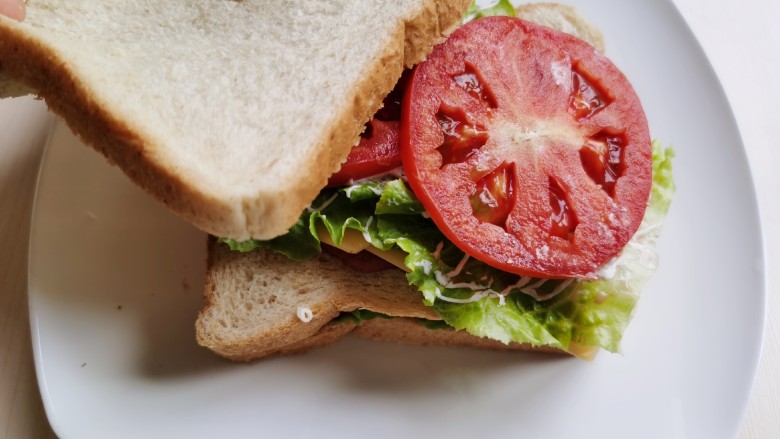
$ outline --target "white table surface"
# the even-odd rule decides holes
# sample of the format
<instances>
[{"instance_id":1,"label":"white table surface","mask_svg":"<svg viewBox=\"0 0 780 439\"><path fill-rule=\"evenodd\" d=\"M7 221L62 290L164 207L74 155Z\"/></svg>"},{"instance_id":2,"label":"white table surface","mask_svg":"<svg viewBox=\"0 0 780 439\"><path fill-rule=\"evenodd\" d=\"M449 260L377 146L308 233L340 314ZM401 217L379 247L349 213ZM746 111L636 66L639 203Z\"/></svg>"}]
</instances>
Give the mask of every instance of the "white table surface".
<instances>
[{"instance_id":1,"label":"white table surface","mask_svg":"<svg viewBox=\"0 0 780 439\"><path fill-rule=\"evenodd\" d=\"M740 438L780 438L780 430L780 368L780 227L780 195L780 145L775 140L775 132L780 123L780 0L756 0L749 2L737 2L733 0L674 0L701 43L723 85L736 117L747 151L757 190L765 238L768 288L767 315L763 352L751 399L744 418ZM26 265L30 215L37 172L48 126L52 119L41 102L25 98L0 101L0 438L33 438L54 436L46 420L34 375L26 297Z\"/></svg>"}]
</instances>

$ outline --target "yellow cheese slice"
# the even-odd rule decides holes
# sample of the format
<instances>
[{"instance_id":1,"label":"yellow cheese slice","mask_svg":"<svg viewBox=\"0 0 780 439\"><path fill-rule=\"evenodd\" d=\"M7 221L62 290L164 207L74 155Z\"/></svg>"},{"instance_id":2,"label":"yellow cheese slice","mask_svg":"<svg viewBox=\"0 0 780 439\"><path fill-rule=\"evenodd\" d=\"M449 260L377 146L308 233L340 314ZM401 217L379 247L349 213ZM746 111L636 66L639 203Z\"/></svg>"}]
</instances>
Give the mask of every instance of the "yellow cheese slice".
<instances>
[{"instance_id":1,"label":"yellow cheese slice","mask_svg":"<svg viewBox=\"0 0 780 439\"><path fill-rule=\"evenodd\" d=\"M361 232L354 229L346 229L342 241L340 245L336 245L331 238L325 226L320 221L317 225L317 233L322 243L327 244L340 249L346 252L354 254L372 246L364 238Z\"/></svg>"},{"instance_id":2,"label":"yellow cheese slice","mask_svg":"<svg viewBox=\"0 0 780 439\"><path fill-rule=\"evenodd\" d=\"M406 253L399 249L395 248L385 251L378 249L365 240L362 233L354 229L346 229L342 241L340 245L336 245L327 231L327 228L321 223L317 223L317 232L321 242L328 245L338 248L343 251L354 254L364 250L368 251L401 269L408 272L409 270L404 263Z\"/></svg>"}]
</instances>

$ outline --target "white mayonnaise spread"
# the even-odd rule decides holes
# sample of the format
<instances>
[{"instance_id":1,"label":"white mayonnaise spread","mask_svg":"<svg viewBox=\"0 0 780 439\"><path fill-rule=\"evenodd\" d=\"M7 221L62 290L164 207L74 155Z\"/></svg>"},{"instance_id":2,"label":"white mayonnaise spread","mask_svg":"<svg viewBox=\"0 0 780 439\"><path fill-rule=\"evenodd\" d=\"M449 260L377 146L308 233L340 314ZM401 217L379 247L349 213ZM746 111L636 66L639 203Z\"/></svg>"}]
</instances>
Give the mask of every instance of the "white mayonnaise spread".
<instances>
[{"instance_id":1,"label":"white mayonnaise spread","mask_svg":"<svg viewBox=\"0 0 780 439\"><path fill-rule=\"evenodd\" d=\"M318 208L308 207L307 210L309 212L321 211L323 210L327 207L337 198L338 194L339 193L336 193L324 202Z\"/></svg>"},{"instance_id":2,"label":"white mayonnaise spread","mask_svg":"<svg viewBox=\"0 0 780 439\"><path fill-rule=\"evenodd\" d=\"M307 323L311 321L313 317L313 313L312 310L307 307L301 306L300 305L297 309L296 314L297 316L302 322Z\"/></svg>"}]
</instances>

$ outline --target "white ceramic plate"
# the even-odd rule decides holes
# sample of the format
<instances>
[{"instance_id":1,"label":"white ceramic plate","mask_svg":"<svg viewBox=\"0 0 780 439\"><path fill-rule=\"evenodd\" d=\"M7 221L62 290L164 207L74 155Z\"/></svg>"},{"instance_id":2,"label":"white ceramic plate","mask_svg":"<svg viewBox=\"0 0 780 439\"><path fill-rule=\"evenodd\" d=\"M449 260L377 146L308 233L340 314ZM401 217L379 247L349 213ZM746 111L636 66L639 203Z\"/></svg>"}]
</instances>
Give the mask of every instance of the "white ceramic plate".
<instances>
[{"instance_id":1,"label":"white ceramic plate","mask_svg":"<svg viewBox=\"0 0 780 439\"><path fill-rule=\"evenodd\" d=\"M374 343L350 339L309 354L248 364L231 364L195 345L193 323L201 303L205 236L179 220L137 189L93 151L83 146L60 124L53 132L42 170L34 216L30 257L29 294L38 378L47 413L55 431L63 438L212 437L486 437L715 438L735 436L748 398L760 348L765 302L762 242L750 173L732 115L719 85L699 47L671 3L657 1L584 0L574 3L603 29L610 57L625 71L642 97L654 136L675 146L678 189L660 244L661 266L645 291L624 341L624 355L600 354L592 364L569 358Z\"/></svg>"}]
</instances>

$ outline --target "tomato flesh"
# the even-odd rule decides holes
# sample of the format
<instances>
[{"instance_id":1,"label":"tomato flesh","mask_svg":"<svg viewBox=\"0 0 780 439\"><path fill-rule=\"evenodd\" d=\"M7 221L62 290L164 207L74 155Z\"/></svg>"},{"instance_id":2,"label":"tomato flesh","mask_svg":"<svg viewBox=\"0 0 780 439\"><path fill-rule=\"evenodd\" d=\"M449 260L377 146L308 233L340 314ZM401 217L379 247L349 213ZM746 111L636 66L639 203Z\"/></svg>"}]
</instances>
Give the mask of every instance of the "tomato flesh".
<instances>
[{"instance_id":1,"label":"tomato flesh","mask_svg":"<svg viewBox=\"0 0 780 439\"><path fill-rule=\"evenodd\" d=\"M413 71L404 97L401 130L401 156L409 184L435 223L452 242L468 254L491 265L516 274L541 277L593 277L597 268L619 253L641 223L650 191L652 166L649 130L639 99L624 75L609 61L588 44L571 36L512 17L489 17L470 22L456 31Z\"/></svg>"},{"instance_id":2,"label":"tomato flesh","mask_svg":"<svg viewBox=\"0 0 780 439\"><path fill-rule=\"evenodd\" d=\"M364 135L357 146L353 147L347 159L339 171L330 177L327 186L332 187L344 186L358 180L367 178L390 171L401 166L399 139L400 127L400 121L384 121L377 119L372 119L368 124Z\"/></svg>"},{"instance_id":3,"label":"tomato flesh","mask_svg":"<svg viewBox=\"0 0 780 439\"><path fill-rule=\"evenodd\" d=\"M442 109L437 115L438 122L444 136L444 141L438 148L443 160L444 164L464 161L478 150L487 140L488 136L482 127L477 126L462 122L465 116L453 110Z\"/></svg>"},{"instance_id":4,"label":"tomato flesh","mask_svg":"<svg viewBox=\"0 0 780 439\"><path fill-rule=\"evenodd\" d=\"M514 173L510 166L501 166L477 183L476 190L470 197L470 201L474 216L479 220L497 225L503 225L506 221L513 207Z\"/></svg>"},{"instance_id":5,"label":"tomato flesh","mask_svg":"<svg viewBox=\"0 0 780 439\"><path fill-rule=\"evenodd\" d=\"M389 95L384 99L382 107L367 124L359 142L351 151L341 168L329 178L327 187L337 187L350 184L355 181L371 177L385 173L402 166L400 155L400 128L401 106L406 84L410 71L405 71L401 78Z\"/></svg>"}]
</instances>

